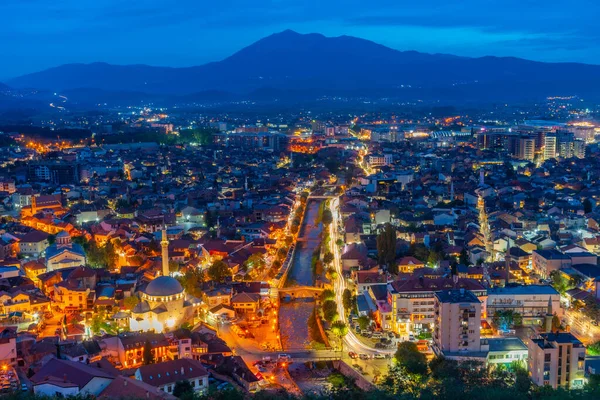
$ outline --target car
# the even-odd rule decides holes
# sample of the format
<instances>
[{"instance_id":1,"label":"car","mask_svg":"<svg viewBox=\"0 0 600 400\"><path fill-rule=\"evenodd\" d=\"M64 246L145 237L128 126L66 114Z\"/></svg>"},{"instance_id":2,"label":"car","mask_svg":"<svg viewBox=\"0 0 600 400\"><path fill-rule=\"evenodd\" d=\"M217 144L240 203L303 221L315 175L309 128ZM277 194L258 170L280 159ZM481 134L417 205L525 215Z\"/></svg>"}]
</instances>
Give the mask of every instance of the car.
<instances>
[{"instance_id":1,"label":"car","mask_svg":"<svg viewBox=\"0 0 600 400\"><path fill-rule=\"evenodd\" d=\"M594 320L591 321L592 325L597 326L599 325L598 321Z\"/></svg>"},{"instance_id":2,"label":"car","mask_svg":"<svg viewBox=\"0 0 600 400\"><path fill-rule=\"evenodd\" d=\"M409 334L409 341L413 342L414 340L415 342L415 336L413 334Z\"/></svg>"},{"instance_id":3,"label":"car","mask_svg":"<svg viewBox=\"0 0 600 400\"><path fill-rule=\"evenodd\" d=\"M230 388L231 386L229 382L224 382L220 384L217 387L218 390L223 390L228 389L228 385Z\"/></svg>"},{"instance_id":4,"label":"car","mask_svg":"<svg viewBox=\"0 0 600 400\"><path fill-rule=\"evenodd\" d=\"M360 352L359 357L361 360L367 360L371 358L367 355L368 354L363 353L361 353Z\"/></svg>"},{"instance_id":5,"label":"car","mask_svg":"<svg viewBox=\"0 0 600 400\"><path fill-rule=\"evenodd\" d=\"M348 354L348 355L351 359L355 359L359 357L358 356L357 353L356 353L352 351L351 350Z\"/></svg>"},{"instance_id":6,"label":"car","mask_svg":"<svg viewBox=\"0 0 600 400\"><path fill-rule=\"evenodd\" d=\"M292 358L287 354L283 353L279 353L281 354L278 354L278 361L288 361Z\"/></svg>"},{"instance_id":7,"label":"car","mask_svg":"<svg viewBox=\"0 0 600 400\"><path fill-rule=\"evenodd\" d=\"M385 354L381 353L375 353L374 356L375 359L385 359Z\"/></svg>"}]
</instances>

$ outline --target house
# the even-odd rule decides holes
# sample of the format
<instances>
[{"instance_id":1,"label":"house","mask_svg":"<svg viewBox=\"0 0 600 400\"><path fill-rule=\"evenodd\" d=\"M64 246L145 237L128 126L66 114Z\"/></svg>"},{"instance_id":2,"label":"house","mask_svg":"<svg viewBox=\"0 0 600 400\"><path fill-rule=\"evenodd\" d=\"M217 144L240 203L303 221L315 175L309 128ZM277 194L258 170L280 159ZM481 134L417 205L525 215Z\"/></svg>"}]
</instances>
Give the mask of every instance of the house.
<instances>
[{"instance_id":1,"label":"house","mask_svg":"<svg viewBox=\"0 0 600 400\"><path fill-rule=\"evenodd\" d=\"M532 254L532 267L535 272L543 278L547 278L551 272L571 265L571 258L567 255L555 249L549 250L535 250Z\"/></svg>"},{"instance_id":2,"label":"house","mask_svg":"<svg viewBox=\"0 0 600 400\"><path fill-rule=\"evenodd\" d=\"M422 268L426 265L424 263L414 257L410 256L406 256L401 259L398 264L398 271L401 273L411 273L417 268Z\"/></svg>"},{"instance_id":3,"label":"house","mask_svg":"<svg viewBox=\"0 0 600 400\"><path fill-rule=\"evenodd\" d=\"M257 312L260 306L260 295L255 293L248 293L242 292L234 295L231 299L231 305L237 313L242 314L253 314Z\"/></svg>"},{"instance_id":4,"label":"house","mask_svg":"<svg viewBox=\"0 0 600 400\"><path fill-rule=\"evenodd\" d=\"M19 253L26 257L38 257L42 255L49 245L48 238L48 234L42 231L32 230L26 234L20 239L19 244Z\"/></svg>"},{"instance_id":5,"label":"house","mask_svg":"<svg viewBox=\"0 0 600 400\"><path fill-rule=\"evenodd\" d=\"M142 366L136 370L135 375L136 379L170 394L172 393L177 382L185 380L190 383L194 391L203 393L207 391L208 387L208 371L202 366L201 362L191 359L184 358L180 359Z\"/></svg>"},{"instance_id":6,"label":"house","mask_svg":"<svg viewBox=\"0 0 600 400\"><path fill-rule=\"evenodd\" d=\"M5 364L16 365L17 357L16 339L17 337L15 329L4 328L0 333L0 363Z\"/></svg>"},{"instance_id":7,"label":"house","mask_svg":"<svg viewBox=\"0 0 600 400\"><path fill-rule=\"evenodd\" d=\"M51 397L65 397L81 395L88 395L97 396L112 382L115 376L101 369L98 369L83 363L53 358L45 364L42 367L36 374L31 377L35 395L43 395Z\"/></svg>"},{"instance_id":8,"label":"house","mask_svg":"<svg viewBox=\"0 0 600 400\"><path fill-rule=\"evenodd\" d=\"M121 376L117 376L100 394L97 398L104 400L119 400L123 398L125 394L130 398L146 399L153 400L175 400L178 398L156 387L139 380Z\"/></svg>"}]
</instances>

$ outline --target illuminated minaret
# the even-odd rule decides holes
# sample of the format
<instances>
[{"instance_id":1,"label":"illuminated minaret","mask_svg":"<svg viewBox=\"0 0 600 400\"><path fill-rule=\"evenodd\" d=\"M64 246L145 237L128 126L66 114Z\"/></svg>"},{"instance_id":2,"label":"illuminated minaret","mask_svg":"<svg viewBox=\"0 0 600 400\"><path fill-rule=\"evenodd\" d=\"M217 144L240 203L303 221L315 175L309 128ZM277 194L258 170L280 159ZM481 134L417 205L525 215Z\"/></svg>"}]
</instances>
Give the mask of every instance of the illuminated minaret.
<instances>
[{"instance_id":1,"label":"illuminated minaret","mask_svg":"<svg viewBox=\"0 0 600 400\"><path fill-rule=\"evenodd\" d=\"M165 226L163 226L162 233L161 248L162 246L162 275L165 276L169 276L169 259L168 250L169 242L167 236L167 231Z\"/></svg>"},{"instance_id":2,"label":"illuminated minaret","mask_svg":"<svg viewBox=\"0 0 600 400\"><path fill-rule=\"evenodd\" d=\"M493 244L491 240L491 235L490 228L485 208L485 201L481 195L479 195L478 202L479 220L480 230L483 235L484 239L485 249L492 261L494 260L493 251Z\"/></svg>"}]
</instances>

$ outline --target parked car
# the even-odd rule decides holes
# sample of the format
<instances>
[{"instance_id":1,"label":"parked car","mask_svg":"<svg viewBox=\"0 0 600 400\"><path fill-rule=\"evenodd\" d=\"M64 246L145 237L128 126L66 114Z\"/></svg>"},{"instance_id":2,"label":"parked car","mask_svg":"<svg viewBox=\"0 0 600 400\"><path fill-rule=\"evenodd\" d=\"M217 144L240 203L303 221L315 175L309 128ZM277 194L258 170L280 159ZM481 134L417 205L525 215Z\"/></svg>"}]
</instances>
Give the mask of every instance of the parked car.
<instances>
[{"instance_id":1,"label":"parked car","mask_svg":"<svg viewBox=\"0 0 600 400\"><path fill-rule=\"evenodd\" d=\"M375 359L385 359L385 354L381 353L375 353L374 356Z\"/></svg>"},{"instance_id":2,"label":"parked car","mask_svg":"<svg viewBox=\"0 0 600 400\"><path fill-rule=\"evenodd\" d=\"M360 359L365 360L371 359L370 358L367 354L363 353L360 353L359 356Z\"/></svg>"},{"instance_id":3,"label":"parked car","mask_svg":"<svg viewBox=\"0 0 600 400\"><path fill-rule=\"evenodd\" d=\"M358 356L357 353L356 353L352 351L351 350L348 354L351 359L355 359L359 357Z\"/></svg>"}]
</instances>

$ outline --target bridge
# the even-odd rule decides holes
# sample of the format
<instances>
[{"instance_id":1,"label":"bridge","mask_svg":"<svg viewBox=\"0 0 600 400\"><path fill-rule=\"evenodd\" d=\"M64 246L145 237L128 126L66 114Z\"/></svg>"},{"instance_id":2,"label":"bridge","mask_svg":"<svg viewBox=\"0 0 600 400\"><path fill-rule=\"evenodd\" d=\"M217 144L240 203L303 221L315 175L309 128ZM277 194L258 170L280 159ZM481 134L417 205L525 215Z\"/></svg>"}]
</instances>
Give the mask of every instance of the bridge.
<instances>
[{"instance_id":1,"label":"bridge","mask_svg":"<svg viewBox=\"0 0 600 400\"><path fill-rule=\"evenodd\" d=\"M295 349L290 349L280 352L266 352L261 356L266 357L270 357L273 361L277 361L277 359L280 354L284 354L290 357L291 362L323 361L330 361L341 360L343 355L342 351L330 350L317 350Z\"/></svg>"},{"instance_id":2,"label":"bridge","mask_svg":"<svg viewBox=\"0 0 600 400\"><path fill-rule=\"evenodd\" d=\"M300 299L300 298L304 299L308 298L313 299L318 299L320 295L324 289L311 286L295 286L291 287L281 288L278 290L280 299L288 298L291 300Z\"/></svg>"}]
</instances>

